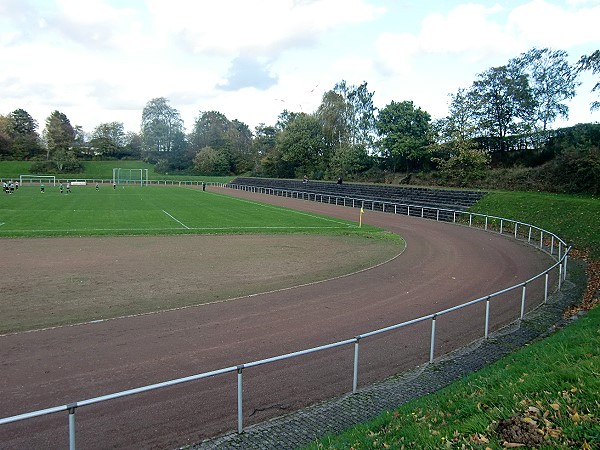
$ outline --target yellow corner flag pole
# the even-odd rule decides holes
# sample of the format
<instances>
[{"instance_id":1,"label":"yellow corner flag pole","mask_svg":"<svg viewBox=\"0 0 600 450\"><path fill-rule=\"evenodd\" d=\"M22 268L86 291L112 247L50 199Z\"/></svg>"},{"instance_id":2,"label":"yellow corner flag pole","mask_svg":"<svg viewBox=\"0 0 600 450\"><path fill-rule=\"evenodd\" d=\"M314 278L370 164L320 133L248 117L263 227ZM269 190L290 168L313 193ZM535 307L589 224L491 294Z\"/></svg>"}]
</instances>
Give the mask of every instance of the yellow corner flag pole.
<instances>
[{"instance_id":1,"label":"yellow corner flag pole","mask_svg":"<svg viewBox=\"0 0 600 450\"><path fill-rule=\"evenodd\" d=\"M360 212L359 224L359 228L362 227L362 217L364 213L364 211L363 207L361 207Z\"/></svg>"}]
</instances>

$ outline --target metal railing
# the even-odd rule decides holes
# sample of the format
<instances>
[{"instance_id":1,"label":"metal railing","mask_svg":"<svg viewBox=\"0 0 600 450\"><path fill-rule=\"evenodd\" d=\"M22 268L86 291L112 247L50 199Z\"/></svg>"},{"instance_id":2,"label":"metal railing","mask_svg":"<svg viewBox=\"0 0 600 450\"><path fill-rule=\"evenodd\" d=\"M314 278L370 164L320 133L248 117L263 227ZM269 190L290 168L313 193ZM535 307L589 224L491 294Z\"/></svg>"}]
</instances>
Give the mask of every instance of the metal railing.
<instances>
[{"instance_id":1,"label":"metal railing","mask_svg":"<svg viewBox=\"0 0 600 450\"><path fill-rule=\"evenodd\" d=\"M459 305L401 323L364 333L348 339L281 355L153 384L49 408L3 418L0 418L0 425L3 425L61 412L68 412L69 449L76 449L76 426L75 415L78 408L141 393L189 382L230 373L237 373L237 430L240 434L244 429L242 409L243 405L242 387L244 370L263 365L347 345L354 345L352 383L352 394L356 393L358 388L359 349L361 340L426 321L431 321L431 327L429 351L429 364L435 360L436 322L440 316L480 303L485 302L485 312L483 332L483 338L488 339L490 331L490 303L494 298L511 291L521 290L520 314L519 319L524 320L527 297L527 286L537 279L544 278L544 294L543 303L547 303L549 295L549 275L554 269L558 271L558 291L566 278L569 247L561 238L548 231L532 225L509 219L464 211L459 211L425 206L404 204L375 200L289 190L240 185L230 185L219 183L209 183L217 186L254 192L302 199L340 205L364 208L390 213L461 223L470 227L479 227L487 231L494 232L519 239L551 255L555 262L545 270L532 278L510 287L466 302Z\"/></svg>"}]
</instances>

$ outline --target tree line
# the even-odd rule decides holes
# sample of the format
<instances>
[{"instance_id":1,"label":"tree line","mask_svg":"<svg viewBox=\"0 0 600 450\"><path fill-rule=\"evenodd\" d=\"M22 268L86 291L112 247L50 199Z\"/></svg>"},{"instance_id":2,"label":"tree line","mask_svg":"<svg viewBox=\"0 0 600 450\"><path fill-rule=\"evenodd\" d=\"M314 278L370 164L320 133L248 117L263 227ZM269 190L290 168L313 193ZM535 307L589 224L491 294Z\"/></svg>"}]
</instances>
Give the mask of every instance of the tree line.
<instances>
[{"instance_id":1,"label":"tree line","mask_svg":"<svg viewBox=\"0 0 600 450\"><path fill-rule=\"evenodd\" d=\"M551 125L559 118L568 118L569 109L566 102L575 97L580 73L590 71L595 75L600 73L600 50L581 57L575 64L569 64L567 51L534 48L497 67L492 67L477 75L471 85L449 95L448 117L432 120L431 115L409 100L393 101L381 109L376 109L366 81L357 86L341 81L324 93L316 111L308 113L283 110L274 125L260 124L252 131L244 122L229 119L219 111L201 111L187 134L179 112L165 97L151 99L143 108L140 132L126 132L121 122L101 123L88 135L59 111L50 113L40 136L37 122L22 108L0 118L0 159L31 159L39 172L78 172L84 159L141 159L154 164L158 173L213 175L245 174L268 177L328 179L374 179L384 174L408 173L435 170L462 176L492 166L537 165L555 156L558 133ZM595 101L590 108L600 110L600 102ZM600 82L592 90L600 92Z\"/></svg>"}]
</instances>

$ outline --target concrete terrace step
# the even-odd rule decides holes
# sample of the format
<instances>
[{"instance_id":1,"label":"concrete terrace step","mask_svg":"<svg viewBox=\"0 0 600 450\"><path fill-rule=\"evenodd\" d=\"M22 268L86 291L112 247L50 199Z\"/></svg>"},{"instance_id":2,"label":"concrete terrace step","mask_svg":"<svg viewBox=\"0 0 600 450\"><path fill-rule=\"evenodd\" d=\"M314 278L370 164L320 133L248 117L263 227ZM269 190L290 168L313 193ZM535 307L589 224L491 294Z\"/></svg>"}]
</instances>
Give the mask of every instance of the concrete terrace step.
<instances>
[{"instance_id":1,"label":"concrete terrace step","mask_svg":"<svg viewBox=\"0 0 600 450\"><path fill-rule=\"evenodd\" d=\"M463 210L469 208L487 193L483 191L452 190L416 187L346 183L341 185L334 182L316 181L304 182L300 180L238 177L229 184L278 189L319 194L351 197L374 201L415 205L436 208Z\"/></svg>"}]
</instances>

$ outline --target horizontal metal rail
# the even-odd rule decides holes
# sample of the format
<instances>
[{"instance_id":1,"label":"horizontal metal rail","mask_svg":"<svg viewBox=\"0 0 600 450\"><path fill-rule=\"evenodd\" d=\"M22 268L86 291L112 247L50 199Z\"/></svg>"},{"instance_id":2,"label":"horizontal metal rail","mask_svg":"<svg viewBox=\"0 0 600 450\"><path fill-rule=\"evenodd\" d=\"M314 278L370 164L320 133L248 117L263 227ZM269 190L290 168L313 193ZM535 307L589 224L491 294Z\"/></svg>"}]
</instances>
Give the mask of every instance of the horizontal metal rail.
<instances>
[{"instance_id":1,"label":"horizontal metal rail","mask_svg":"<svg viewBox=\"0 0 600 450\"><path fill-rule=\"evenodd\" d=\"M486 309L484 338L488 338L490 301L495 297L520 288L522 289L521 320L524 314L526 297L526 287L538 278L545 277L544 304L548 296L548 276L551 271L559 268L558 290L566 277L567 267L567 259L570 248L563 240L554 234L533 225L499 217L470 212L368 199L309 192L217 183L209 183L212 185L293 198L312 199L323 202L325 197L328 203L332 203L332 199L338 205L363 208L369 204L372 210L400 214L398 210L404 210L408 216L415 211L417 216L427 219L425 212L434 212L435 220L440 221L440 213L452 216L452 222L457 222L457 215L469 215L469 226L474 226L473 217L483 218L485 222L484 231L490 231L489 220L500 221L500 234L503 234L504 223L513 224L514 230L513 238L518 239L518 226L529 230L527 242L531 243L533 230L540 235L539 245L534 246L550 254L556 262L544 271L525 281L498 291L437 312L400 323L361 334L355 337L314 347L211 371L118 392L87 399L67 404L11 416L0 419L0 425L4 425L46 415L67 411L69 415L69 440L71 449L75 450L75 412L77 408L190 382L206 378L237 372L238 382L237 394L238 398L238 432L243 432L242 401L242 375L244 370L258 366L294 358L351 344L355 346L353 366L352 393L357 392L358 374L359 342L364 339L426 321L432 320L429 361L433 362L434 358L436 321L440 316L486 301ZM544 236L551 238L550 251L545 250L543 243ZM554 245L558 242L558 254L554 256Z\"/></svg>"}]
</instances>

